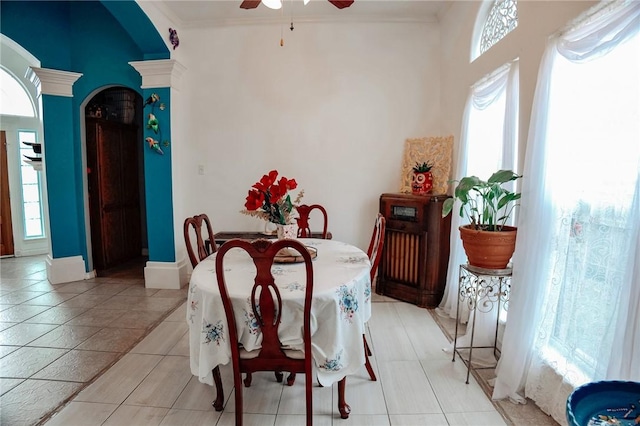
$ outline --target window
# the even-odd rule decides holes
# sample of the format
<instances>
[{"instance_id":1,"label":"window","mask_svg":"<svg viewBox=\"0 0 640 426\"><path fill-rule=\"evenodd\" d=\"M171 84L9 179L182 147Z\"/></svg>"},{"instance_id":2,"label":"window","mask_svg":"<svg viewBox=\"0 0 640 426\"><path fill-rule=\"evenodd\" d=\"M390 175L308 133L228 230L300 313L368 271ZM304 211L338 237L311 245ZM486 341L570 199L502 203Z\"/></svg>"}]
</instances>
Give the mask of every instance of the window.
<instances>
[{"instance_id":1,"label":"window","mask_svg":"<svg viewBox=\"0 0 640 426\"><path fill-rule=\"evenodd\" d=\"M503 156L502 149L505 117L506 95L506 90L501 90L490 105L480 107L474 104L470 111L469 116L468 125L467 155L469 159L467 175L475 175L483 179L487 179L492 173L501 168Z\"/></svg>"},{"instance_id":2,"label":"window","mask_svg":"<svg viewBox=\"0 0 640 426\"><path fill-rule=\"evenodd\" d=\"M504 65L474 85L468 103L464 133L467 159L466 171L459 171L465 175L474 175L486 180L491 174L500 169L515 169L517 154L519 65L518 60L514 61Z\"/></svg>"},{"instance_id":3,"label":"window","mask_svg":"<svg viewBox=\"0 0 640 426\"><path fill-rule=\"evenodd\" d=\"M8 115L34 117L36 116L34 106L28 93L18 80L10 74L4 68L0 68L0 115Z\"/></svg>"},{"instance_id":4,"label":"window","mask_svg":"<svg viewBox=\"0 0 640 426\"><path fill-rule=\"evenodd\" d=\"M640 68L640 28L637 24L640 14L640 2L614 1L601 3L581 17L577 23L550 38L540 66L527 144L517 246L513 261L518 293L512 293L509 316L510 325L505 332L502 352L493 394L494 399L510 398L524 402L523 393L560 423L566 421L566 399L575 387L591 381L606 380L632 380L640 374L640 353L637 349L640 324L636 319L640 296L637 286L640 272Z\"/></svg>"},{"instance_id":5,"label":"window","mask_svg":"<svg viewBox=\"0 0 640 426\"><path fill-rule=\"evenodd\" d=\"M40 172L34 169L26 160L25 155L33 158L33 149L29 146L22 143L23 142L36 143L36 133L32 131L18 131L18 141L20 145L20 171L22 194L22 203L24 215L24 235L26 239L44 237L44 230L40 175Z\"/></svg>"},{"instance_id":6,"label":"window","mask_svg":"<svg viewBox=\"0 0 640 426\"><path fill-rule=\"evenodd\" d=\"M565 254L557 255L554 275L561 283L558 300L554 304L557 313L551 321L553 333L548 344L572 361L585 376L591 379L598 377L597 366L601 359L600 346L616 308L621 279L625 269L624 253L630 245L629 237L632 233L628 223L638 179L638 166L640 162L640 110L638 97L640 93L640 37L636 36L634 40L623 44L602 57L584 62L574 62L560 55L555 58L551 82L547 138L550 181L554 185L553 201L559 208L561 217L566 218L558 232L567 233Z\"/></svg>"},{"instance_id":7,"label":"window","mask_svg":"<svg viewBox=\"0 0 640 426\"><path fill-rule=\"evenodd\" d=\"M483 27L480 39L480 44L479 49L481 54L485 52L503 38L516 27L518 23L517 6L517 0L495 0L492 7L489 12Z\"/></svg>"},{"instance_id":8,"label":"window","mask_svg":"<svg viewBox=\"0 0 640 426\"><path fill-rule=\"evenodd\" d=\"M496 171L500 169L516 170L518 122L519 61L515 60L504 65L479 81L470 88L463 120L460 144L455 170L457 180L464 176L475 175L482 179L487 179ZM456 315L459 265L468 262L458 233L451 232L451 237L446 289L440 308L452 318L459 317L466 321L469 311L463 311L460 315ZM480 346L485 346L490 343L488 339L494 337L495 319L489 319L476 328L474 340ZM455 229L464 224L458 214L451 214L451 229ZM485 326L493 326L490 330Z\"/></svg>"}]
</instances>

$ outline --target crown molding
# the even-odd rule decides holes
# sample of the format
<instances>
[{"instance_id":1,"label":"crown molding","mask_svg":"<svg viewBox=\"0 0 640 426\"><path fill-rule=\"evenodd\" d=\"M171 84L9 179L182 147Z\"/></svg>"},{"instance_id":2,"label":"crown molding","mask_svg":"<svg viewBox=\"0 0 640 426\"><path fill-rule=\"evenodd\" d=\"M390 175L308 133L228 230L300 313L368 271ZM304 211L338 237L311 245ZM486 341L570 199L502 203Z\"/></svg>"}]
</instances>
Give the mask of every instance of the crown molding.
<instances>
[{"instance_id":1,"label":"crown molding","mask_svg":"<svg viewBox=\"0 0 640 426\"><path fill-rule=\"evenodd\" d=\"M399 24L416 23L420 24L429 23L438 23L438 17L431 15L427 16L423 15L409 16L391 16L385 17L377 15L368 15L348 16L342 17L333 15L319 16L293 16L293 20L294 24L314 23L329 23L350 24L369 23L382 24L386 23ZM199 29L221 27L264 25L280 25L284 22L288 25L291 20L291 16L286 16L283 22L283 17L275 14L273 17L239 18L218 18L188 21L183 23L183 28Z\"/></svg>"}]
</instances>

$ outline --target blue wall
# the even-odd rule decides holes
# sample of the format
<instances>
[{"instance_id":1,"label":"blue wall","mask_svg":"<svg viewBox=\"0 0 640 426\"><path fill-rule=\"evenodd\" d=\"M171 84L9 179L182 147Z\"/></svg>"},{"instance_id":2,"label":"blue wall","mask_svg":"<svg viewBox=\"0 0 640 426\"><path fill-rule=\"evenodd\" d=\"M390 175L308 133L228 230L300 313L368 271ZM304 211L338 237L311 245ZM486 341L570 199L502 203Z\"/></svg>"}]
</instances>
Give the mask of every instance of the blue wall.
<instances>
[{"instance_id":1,"label":"blue wall","mask_svg":"<svg viewBox=\"0 0 640 426\"><path fill-rule=\"evenodd\" d=\"M144 151L144 162L146 183L145 188L146 207L154 210L148 211L147 219L149 254L149 259L161 262L175 262L175 244L173 228L172 189L170 122L170 88L161 89L145 89L143 99L147 99L153 93L158 94L161 100L155 104L163 103L168 107L163 110L146 105L143 111L143 119L146 123L149 113L153 112L159 123L159 131L158 135L148 128L144 128L144 138L151 137L159 142L164 155L157 154L147 145ZM168 146L163 143L168 141Z\"/></svg>"},{"instance_id":2,"label":"blue wall","mask_svg":"<svg viewBox=\"0 0 640 426\"><path fill-rule=\"evenodd\" d=\"M81 125L85 114L81 109L82 103L97 90L114 85L129 87L142 95L140 75L127 62L149 59L167 59L171 54L156 29L134 1L43 1L0 1L0 31L41 60L41 67L83 73L73 86L73 98L43 95L44 141L51 233L52 254L53 258L82 255L88 272L84 202ZM167 192L156 198L157 206L147 202L147 212L164 210L171 201L171 181ZM169 252L157 258L150 256L150 260L173 260L175 246L171 245ZM145 167L145 181L152 183L157 180ZM172 221L164 224L173 235ZM165 159L169 169L170 180L170 157ZM166 118L167 131L171 131ZM171 204L168 214L172 217ZM149 232L150 245L153 238Z\"/></svg>"}]
</instances>

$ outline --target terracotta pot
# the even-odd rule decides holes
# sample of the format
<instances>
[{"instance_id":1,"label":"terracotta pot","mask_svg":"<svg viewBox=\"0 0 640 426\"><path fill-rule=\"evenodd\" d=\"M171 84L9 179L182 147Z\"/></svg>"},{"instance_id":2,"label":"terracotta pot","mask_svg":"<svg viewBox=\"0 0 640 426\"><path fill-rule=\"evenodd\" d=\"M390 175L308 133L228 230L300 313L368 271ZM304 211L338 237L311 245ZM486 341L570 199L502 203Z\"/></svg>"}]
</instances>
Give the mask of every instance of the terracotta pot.
<instances>
[{"instance_id":1,"label":"terracotta pot","mask_svg":"<svg viewBox=\"0 0 640 426\"><path fill-rule=\"evenodd\" d=\"M489 231L475 230L469 225L459 226L460 234L464 248L468 258L469 265L488 269L506 269L515 249L515 244L517 231L517 227L504 226L502 231Z\"/></svg>"},{"instance_id":2,"label":"terracotta pot","mask_svg":"<svg viewBox=\"0 0 640 426\"><path fill-rule=\"evenodd\" d=\"M412 193L415 195L425 195L432 191L433 185L433 177L432 172L414 172L412 180Z\"/></svg>"}]
</instances>

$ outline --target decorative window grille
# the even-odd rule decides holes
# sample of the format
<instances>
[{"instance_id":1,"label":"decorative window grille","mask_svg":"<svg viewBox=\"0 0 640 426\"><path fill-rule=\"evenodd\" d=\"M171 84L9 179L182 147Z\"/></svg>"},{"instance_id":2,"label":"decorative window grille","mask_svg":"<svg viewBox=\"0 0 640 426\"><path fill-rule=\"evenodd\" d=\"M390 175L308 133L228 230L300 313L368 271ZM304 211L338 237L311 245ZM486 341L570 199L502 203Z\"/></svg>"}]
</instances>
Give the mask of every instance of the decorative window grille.
<instances>
[{"instance_id":1,"label":"decorative window grille","mask_svg":"<svg viewBox=\"0 0 640 426\"><path fill-rule=\"evenodd\" d=\"M495 0L493 6L489 12L481 34L480 47L480 55L485 52L515 28L516 28L518 23L517 8L517 0Z\"/></svg>"}]
</instances>

